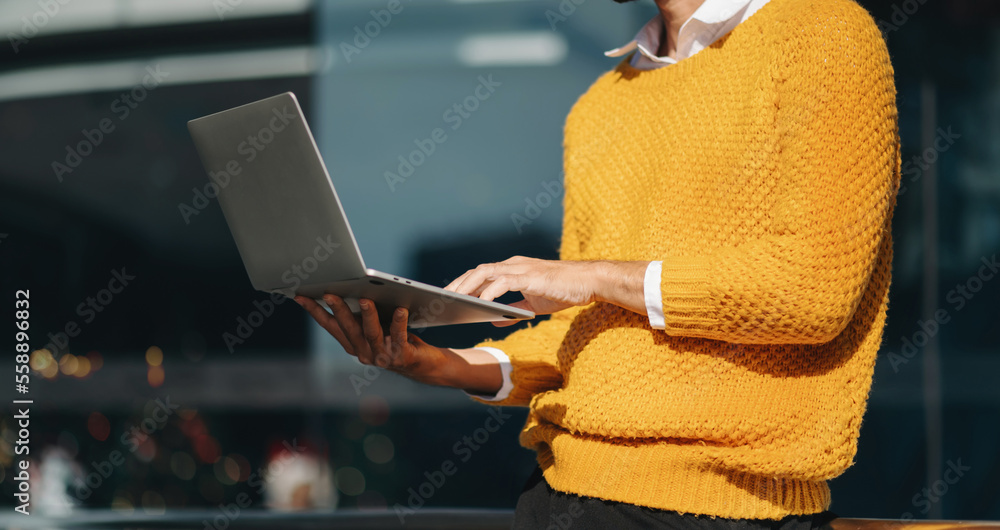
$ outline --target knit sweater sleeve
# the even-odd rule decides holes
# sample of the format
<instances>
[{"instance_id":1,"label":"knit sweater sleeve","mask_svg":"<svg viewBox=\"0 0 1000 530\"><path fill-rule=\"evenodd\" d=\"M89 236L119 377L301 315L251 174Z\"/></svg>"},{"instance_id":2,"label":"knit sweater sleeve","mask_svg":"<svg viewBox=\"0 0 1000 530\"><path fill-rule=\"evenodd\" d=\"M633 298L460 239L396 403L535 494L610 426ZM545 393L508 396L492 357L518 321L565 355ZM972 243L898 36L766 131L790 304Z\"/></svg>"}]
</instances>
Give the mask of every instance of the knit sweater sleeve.
<instances>
[{"instance_id":1,"label":"knit sweater sleeve","mask_svg":"<svg viewBox=\"0 0 1000 530\"><path fill-rule=\"evenodd\" d=\"M741 343L812 344L829 342L848 326L872 275L883 243L890 241L889 226L899 184L899 148L893 72L884 42L872 18L857 4L836 1L837 10L820 13L805 28L797 28L785 42L780 66L776 71L775 132L777 140L773 174L775 201L762 237L736 247L725 248L702 256L663 260L661 283L666 332L672 335L697 337Z\"/></svg>"}]
</instances>

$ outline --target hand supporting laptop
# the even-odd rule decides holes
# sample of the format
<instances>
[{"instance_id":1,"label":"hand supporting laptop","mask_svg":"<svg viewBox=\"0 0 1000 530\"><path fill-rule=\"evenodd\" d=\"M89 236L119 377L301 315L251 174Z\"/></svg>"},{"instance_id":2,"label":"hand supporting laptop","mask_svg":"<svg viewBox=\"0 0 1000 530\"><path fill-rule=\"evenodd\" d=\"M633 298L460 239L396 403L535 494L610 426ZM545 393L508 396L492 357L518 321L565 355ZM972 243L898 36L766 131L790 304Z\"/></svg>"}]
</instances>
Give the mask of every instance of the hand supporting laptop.
<instances>
[{"instance_id":1,"label":"hand supporting laptop","mask_svg":"<svg viewBox=\"0 0 1000 530\"><path fill-rule=\"evenodd\" d=\"M396 372L421 383L458 388L473 394L494 395L504 382L496 357L480 349L455 349L434 347L407 331L408 309L396 308L388 333L382 328L375 305L371 300L361 299L361 317L355 316L345 302L335 295L328 294L323 297L332 314L308 297L298 296L294 299L352 355L365 365L373 365ZM526 298L511 305L540 314L549 314L569 307L599 302L611 303L641 314L646 313L643 291L644 274L649 262L582 261L549 261L516 256L500 263L483 264L465 273L447 286L446 290L493 300L506 292L518 291ZM498 322L499 327L514 323Z\"/></svg>"},{"instance_id":2,"label":"hand supporting laptop","mask_svg":"<svg viewBox=\"0 0 1000 530\"><path fill-rule=\"evenodd\" d=\"M375 304L369 300L361 300L361 318L356 317L341 298L328 294L323 299L332 310L331 314L309 297L297 296L294 300L307 310L311 316L341 344L347 353L356 357L363 365L373 365L393 371L419 382L432 385L460 388L472 393L495 394L502 385L502 375L494 357L481 350L473 349L458 350L432 346L407 330L408 311L404 308L397 308L394 312L388 335L382 328Z\"/></svg>"}]
</instances>

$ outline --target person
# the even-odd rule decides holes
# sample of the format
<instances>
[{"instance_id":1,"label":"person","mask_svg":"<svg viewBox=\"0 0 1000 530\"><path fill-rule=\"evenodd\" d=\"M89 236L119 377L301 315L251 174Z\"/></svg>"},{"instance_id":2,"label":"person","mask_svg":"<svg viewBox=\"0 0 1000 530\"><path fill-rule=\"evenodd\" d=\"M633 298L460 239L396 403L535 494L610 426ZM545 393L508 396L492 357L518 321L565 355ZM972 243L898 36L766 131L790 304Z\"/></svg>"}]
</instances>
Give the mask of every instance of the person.
<instances>
[{"instance_id":1,"label":"person","mask_svg":"<svg viewBox=\"0 0 1000 530\"><path fill-rule=\"evenodd\" d=\"M851 0L657 0L658 13L629 44L607 54L626 57L612 70L602 75L573 106L564 129L564 217L558 262L518 257L477 267L453 281L446 289L490 300L514 290L525 298L513 305L552 317L500 340L463 350L435 347L406 332L407 309L398 308L388 330L382 330L372 301L362 301L358 319L338 297L326 296L332 315L308 298L296 300L361 363L395 371L420 382L460 388L493 405L530 407L519 442L536 451L539 470L522 493L515 511L515 528L543 528L573 513L573 528L625 528L633 526L813 528L827 525L832 518L828 481L852 465L887 311L892 253L890 226L899 183L900 157L893 71L884 41L871 15Z\"/></svg>"}]
</instances>

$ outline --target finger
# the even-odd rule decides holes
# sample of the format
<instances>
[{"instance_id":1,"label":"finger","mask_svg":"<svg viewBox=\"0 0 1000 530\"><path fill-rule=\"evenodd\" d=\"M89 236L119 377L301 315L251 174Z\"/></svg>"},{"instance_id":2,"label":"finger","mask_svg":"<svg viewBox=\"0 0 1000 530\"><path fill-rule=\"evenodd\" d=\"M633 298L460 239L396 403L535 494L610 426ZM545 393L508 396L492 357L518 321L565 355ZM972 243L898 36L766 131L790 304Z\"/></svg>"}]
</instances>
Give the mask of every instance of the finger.
<instances>
[{"instance_id":1,"label":"finger","mask_svg":"<svg viewBox=\"0 0 1000 530\"><path fill-rule=\"evenodd\" d=\"M391 344L390 353L397 362L399 360L403 350L408 344L407 320L408 316L408 309L400 307L396 309L393 315L393 320L390 326Z\"/></svg>"},{"instance_id":2,"label":"finger","mask_svg":"<svg viewBox=\"0 0 1000 530\"><path fill-rule=\"evenodd\" d=\"M494 264L482 265L471 271L465 279L455 288L455 292L462 294L470 295L495 273L495 268Z\"/></svg>"},{"instance_id":3,"label":"finger","mask_svg":"<svg viewBox=\"0 0 1000 530\"><path fill-rule=\"evenodd\" d=\"M385 346L385 336L382 329L375 304L371 300L362 299L360 301L362 318L362 325L364 337L368 344L366 364L374 364L379 363L379 366L384 367L386 359Z\"/></svg>"},{"instance_id":4,"label":"finger","mask_svg":"<svg viewBox=\"0 0 1000 530\"><path fill-rule=\"evenodd\" d=\"M480 292L479 298L483 300L491 301L500 296L510 291L518 291L523 288L521 275L505 275L496 279Z\"/></svg>"},{"instance_id":5,"label":"finger","mask_svg":"<svg viewBox=\"0 0 1000 530\"><path fill-rule=\"evenodd\" d=\"M343 331L353 350L353 354L363 361L362 356L367 354L368 344L363 335L357 320L345 302L339 296L328 294L324 296L324 301L329 305L338 324Z\"/></svg>"},{"instance_id":6,"label":"finger","mask_svg":"<svg viewBox=\"0 0 1000 530\"><path fill-rule=\"evenodd\" d=\"M510 280L519 278L518 283L526 285L525 274L518 272L516 268L509 268L504 275L494 275L486 279L470 293L471 296L480 297L489 289L501 278L507 278L506 285L506 290L494 294L490 300L499 296L508 291L517 291L521 288L516 288L512 285Z\"/></svg>"},{"instance_id":7,"label":"finger","mask_svg":"<svg viewBox=\"0 0 1000 530\"><path fill-rule=\"evenodd\" d=\"M486 289L493 283L492 279L487 278L480 283L477 287L467 294L474 297L479 297L485 289Z\"/></svg>"},{"instance_id":8,"label":"finger","mask_svg":"<svg viewBox=\"0 0 1000 530\"><path fill-rule=\"evenodd\" d=\"M338 341L348 354L354 355L352 346L335 318L328 311L318 304L311 298L299 296L295 298L295 301L305 308L312 318Z\"/></svg>"},{"instance_id":9,"label":"finger","mask_svg":"<svg viewBox=\"0 0 1000 530\"><path fill-rule=\"evenodd\" d=\"M463 282L475 269L467 271L447 285L444 289L451 291L455 291L455 288Z\"/></svg>"},{"instance_id":10,"label":"finger","mask_svg":"<svg viewBox=\"0 0 1000 530\"><path fill-rule=\"evenodd\" d=\"M325 328L332 320L335 324L335 319L331 314L310 298L302 296L296 296L294 299L300 306L304 308L311 317L320 325Z\"/></svg>"},{"instance_id":11,"label":"finger","mask_svg":"<svg viewBox=\"0 0 1000 530\"><path fill-rule=\"evenodd\" d=\"M474 270L472 274L457 288L457 292L478 297L488 286L498 278L504 276L522 276L526 273L531 271L531 268L520 260L516 263L500 263L483 265Z\"/></svg>"}]
</instances>

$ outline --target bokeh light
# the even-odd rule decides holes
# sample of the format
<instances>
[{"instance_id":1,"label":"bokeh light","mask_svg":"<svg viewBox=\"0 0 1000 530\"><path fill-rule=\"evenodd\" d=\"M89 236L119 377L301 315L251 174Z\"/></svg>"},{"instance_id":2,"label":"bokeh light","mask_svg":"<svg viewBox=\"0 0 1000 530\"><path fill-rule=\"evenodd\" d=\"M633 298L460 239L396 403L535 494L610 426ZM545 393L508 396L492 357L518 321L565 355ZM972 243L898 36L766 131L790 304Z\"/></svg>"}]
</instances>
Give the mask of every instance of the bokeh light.
<instances>
[{"instance_id":1,"label":"bokeh light","mask_svg":"<svg viewBox=\"0 0 1000 530\"><path fill-rule=\"evenodd\" d=\"M229 456L227 456L222 460L225 473L234 483L238 481L240 477L241 473L240 466L236 460Z\"/></svg>"},{"instance_id":2,"label":"bokeh light","mask_svg":"<svg viewBox=\"0 0 1000 530\"><path fill-rule=\"evenodd\" d=\"M143 492L141 500L143 509L145 513L155 515L162 515L165 513L166 505L164 498L158 493L152 490L148 490Z\"/></svg>"},{"instance_id":3,"label":"bokeh light","mask_svg":"<svg viewBox=\"0 0 1000 530\"><path fill-rule=\"evenodd\" d=\"M219 460L221 452L218 442L214 438L209 435L199 435L194 442L195 453L201 462L213 464Z\"/></svg>"},{"instance_id":4,"label":"bokeh light","mask_svg":"<svg viewBox=\"0 0 1000 530\"><path fill-rule=\"evenodd\" d=\"M127 515L134 513L134 507L129 493L124 490L117 490L111 504L111 509L116 512Z\"/></svg>"},{"instance_id":5,"label":"bokeh light","mask_svg":"<svg viewBox=\"0 0 1000 530\"><path fill-rule=\"evenodd\" d=\"M244 476L249 477L249 462L241 455L229 455L216 462L215 467L217 475L223 475L224 479L219 480L228 485L234 484L242 480L245 480ZM247 467L242 466L244 462Z\"/></svg>"},{"instance_id":6,"label":"bokeh light","mask_svg":"<svg viewBox=\"0 0 1000 530\"><path fill-rule=\"evenodd\" d=\"M371 434L364 439L363 448L366 457L374 463L379 464L384 464L390 462L394 456L394 445L391 439L381 434Z\"/></svg>"},{"instance_id":7,"label":"bokeh light","mask_svg":"<svg viewBox=\"0 0 1000 530\"><path fill-rule=\"evenodd\" d=\"M190 417L183 420L180 425L180 428L184 435L194 440L196 438L207 433L207 428L205 425L203 420L195 415L191 415ZM180 416L183 418L183 414Z\"/></svg>"},{"instance_id":8,"label":"bokeh light","mask_svg":"<svg viewBox=\"0 0 1000 530\"><path fill-rule=\"evenodd\" d=\"M99 370L103 367L103 357L99 352L95 351L90 351L86 356L90 362L91 366L91 371L95 372Z\"/></svg>"},{"instance_id":9,"label":"bokeh light","mask_svg":"<svg viewBox=\"0 0 1000 530\"><path fill-rule=\"evenodd\" d=\"M43 350L46 357L48 357L49 362L44 365L40 371L42 376L47 379L54 379L58 375L59 369L58 364L52 356L51 352L48 350Z\"/></svg>"},{"instance_id":10,"label":"bokeh light","mask_svg":"<svg viewBox=\"0 0 1000 530\"><path fill-rule=\"evenodd\" d=\"M87 425L87 429L91 436L100 441L105 441L110 434L110 422L104 415L99 412L92 412L88 418Z\"/></svg>"},{"instance_id":11,"label":"bokeh light","mask_svg":"<svg viewBox=\"0 0 1000 530\"><path fill-rule=\"evenodd\" d=\"M65 375L73 375L76 371L79 363L77 357L71 354L64 354L59 360L59 370Z\"/></svg>"},{"instance_id":12,"label":"bokeh light","mask_svg":"<svg viewBox=\"0 0 1000 530\"><path fill-rule=\"evenodd\" d=\"M182 451L178 451L171 456L170 463L170 467L175 476L183 480L190 480L194 477L196 469L196 465L194 460L190 454Z\"/></svg>"},{"instance_id":13,"label":"bokeh light","mask_svg":"<svg viewBox=\"0 0 1000 530\"><path fill-rule=\"evenodd\" d=\"M165 374L164 370L162 366L150 366L148 370L147 377L148 382L151 387L156 388L161 386L164 382L165 378Z\"/></svg>"},{"instance_id":14,"label":"bokeh light","mask_svg":"<svg viewBox=\"0 0 1000 530\"><path fill-rule=\"evenodd\" d=\"M356 468L348 466L340 468L336 473L336 480L338 489L346 495L357 496L364 492L366 484L364 475Z\"/></svg>"},{"instance_id":15,"label":"bokeh light","mask_svg":"<svg viewBox=\"0 0 1000 530\"><path fill-rule=\"evenodd\" d=\"M213 467L214 474L216 478L221 484L229 486L235 484L238 477L238 466L233 462L233 466L236 472L230 475L228 462L232 461L229 457L225 457L218 460Z\"/></svg>"},{"instance_id":16,"label":"bokeh light","mask_svg":"<svg viewBox=\"0 0 1000 530\"><path fill-rule=\"evenodd\" d=\"M136 458L141 461L147 463L151 462L157 453L157 445L155 439L150 436L144 439L137 447L135 453ZM138 439L142 439L140 436Z\"/></svg>"},{"instance_id":17,"label":"bokeh light","mask_svg":"<svg viewBox=\"0 0 1000 530\"><path fill-rule=\"evenodd\" d=\"M72 375L76 376L78 378L84 378L90 375L91 371L91 365L90 361L87 357L81 356L76 358L77 360L77 367Z\"/></svg>"},{"instance_id":18,"label":"bokeh light","mask_svg":"<svg viewBox=\"0 0 1000 530\"><path fill-rule=\"evenodd\" d=\"M363 397L359 406L361 419L366 423L373 426L383 425L389 419L389 407L387 401L380 396L373 395Z\"/></svg>"},{"instance_id":19,"label":"bokeh light","mask_svg":"<svg viewBox=\"0 0 1000 530\"><path fill-rule=\"evenodd\" d=\"M150 346L147 350L145 354L145 358L147 363L151 366L161 366L163 359L163 352L159 347L155 346Z\"/></svg>"},{"instance_id":20,"label":"bokeh light","mask_svg":"<svg viewBox=\"0 0 1000 530\"><path fill-rule=\"evenodd\" d=\"M29 363L31 368L36 371L41 372L52 363L54 362L52 354L49 350L44 348L39 350L36 350L31 354Z\"/></svg>"},{"instance_id":21,"label":"bokeh light","mask_svg":"<svg viewBox=\"0 0 1000 530\"><path fill-rule=\"evenodd\" d=\"M242 455L237 453L233 453L228 456L237 464L239 472L237 480L239 482L243 482L249 479L251 472L251 465L248 459Z\"/></svg>"}]
</instances>

